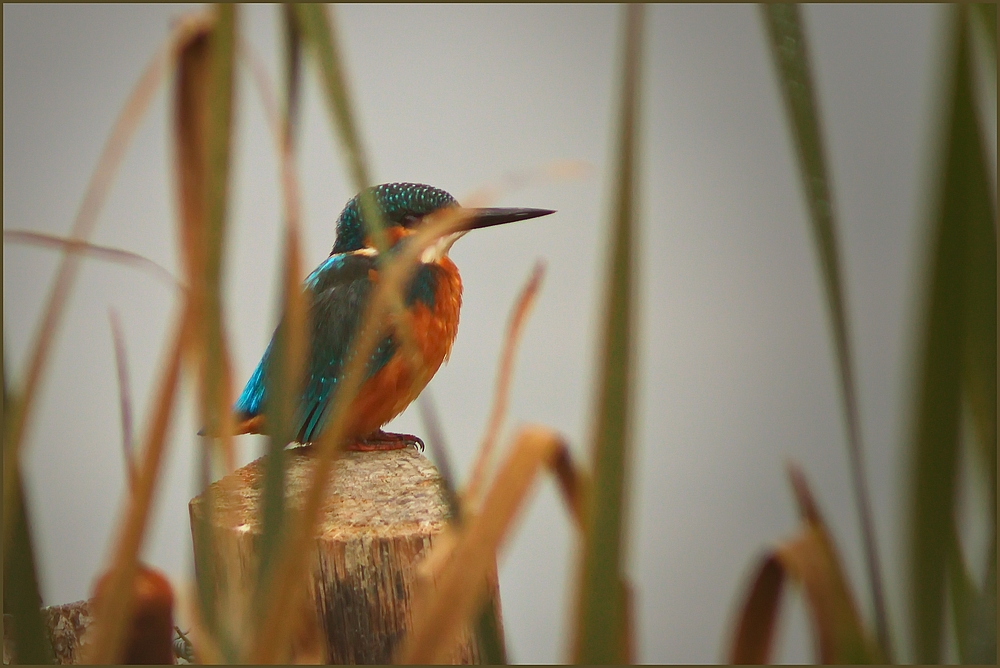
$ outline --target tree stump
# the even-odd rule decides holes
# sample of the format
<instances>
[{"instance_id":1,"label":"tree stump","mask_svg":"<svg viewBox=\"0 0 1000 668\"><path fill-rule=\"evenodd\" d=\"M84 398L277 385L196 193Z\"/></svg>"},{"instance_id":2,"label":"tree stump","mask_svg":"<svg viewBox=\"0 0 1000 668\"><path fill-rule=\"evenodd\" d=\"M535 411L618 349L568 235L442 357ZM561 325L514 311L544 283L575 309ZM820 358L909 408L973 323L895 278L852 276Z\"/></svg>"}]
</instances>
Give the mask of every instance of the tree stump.
<instances>
[{"instance_id":1,"label":"tree stump","mask_svg":"<svg viewBox=\"0 0 1000 668\"><path fill-rule=\"evenodd\" d=\"M311 567L310 603L314 606L325 644L326 662L336 664L390 664L401 639L413 627L410 612L411 592L416 583L416 567L447 523L448 511L437 470L423 455L410 448L390 451L346 452L334 465L316 534ZM230 592L251 592L257 577L257 555L261 533L259 506L265 467L263 457L225 477L211 486L214 502L212 528L218 582ZM309 446L286 450L285 508L301 509L316 466ZM451 662L457 664L479 663L480 653L470 628L464 630ZM203 518L203 494L190 502L192 528ZM496 605L497 626L502 632L496 571L490 584ZM198 531L193 531L197 549Z\"/></svg>"},{"instance_id":2,"label":"tree stump","mask_svg":"<svg viewBox=\"0 0 1000 668\"><path fill-rule=\"evenodd\" d=\"M87 631L92 621L90 600L83 600L67 604L41 608L42 616L52 646L54 659L57 664L64 665L79 664L83 646L88 644ZM10 633L10 621L5 614L3 650L3 661L5 665L17 663L16 652Z\"/></svg>"}]
</instances>

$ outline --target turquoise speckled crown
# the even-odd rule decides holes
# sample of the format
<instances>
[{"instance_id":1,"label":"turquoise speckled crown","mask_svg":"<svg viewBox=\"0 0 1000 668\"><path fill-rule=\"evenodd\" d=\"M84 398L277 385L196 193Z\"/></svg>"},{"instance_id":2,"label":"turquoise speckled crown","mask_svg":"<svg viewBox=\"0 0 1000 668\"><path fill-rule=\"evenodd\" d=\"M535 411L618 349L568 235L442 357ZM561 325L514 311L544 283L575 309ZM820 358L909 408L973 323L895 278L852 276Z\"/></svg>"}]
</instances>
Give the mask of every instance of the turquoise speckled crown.
<instances>
[{"instance_id":1,"label":"turquoise speckled crown","mask_svg":"<svg viewBox=\"0 0 1000 668\"><path fill-rule=\"evenodd\" d=\"M407 225L418 220L422 217L444 207L457 205L455 198L447 192L428 185L412 183L389 183L372 187L367 191L373 194L376 202L382 212L386 225ZM347 204L339 216L337 222L337 238L331 253L342 253L356 251L364 246L365 229L361 217L359 195L355 195Z\"/></svg>"}]
</instances>

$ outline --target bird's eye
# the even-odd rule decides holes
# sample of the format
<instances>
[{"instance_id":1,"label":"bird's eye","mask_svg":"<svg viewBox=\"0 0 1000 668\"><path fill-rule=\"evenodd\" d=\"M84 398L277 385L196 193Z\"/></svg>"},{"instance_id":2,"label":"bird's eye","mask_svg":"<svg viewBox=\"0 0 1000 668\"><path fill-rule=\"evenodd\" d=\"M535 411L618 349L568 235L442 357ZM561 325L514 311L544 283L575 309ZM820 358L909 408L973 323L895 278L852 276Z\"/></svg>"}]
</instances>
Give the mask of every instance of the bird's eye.
<instances>
[{"instance_id":1,"label":"bird's eye","mask_svg":"<svg viewBox=\"0 0 1000 668\"><path fill-rule=\"evenodd\" d=\"M409 229L415 227L420 221L422 217L412 214L406 214L400 219L400 224L404 227Z\"/></svg>"}]
</instances>

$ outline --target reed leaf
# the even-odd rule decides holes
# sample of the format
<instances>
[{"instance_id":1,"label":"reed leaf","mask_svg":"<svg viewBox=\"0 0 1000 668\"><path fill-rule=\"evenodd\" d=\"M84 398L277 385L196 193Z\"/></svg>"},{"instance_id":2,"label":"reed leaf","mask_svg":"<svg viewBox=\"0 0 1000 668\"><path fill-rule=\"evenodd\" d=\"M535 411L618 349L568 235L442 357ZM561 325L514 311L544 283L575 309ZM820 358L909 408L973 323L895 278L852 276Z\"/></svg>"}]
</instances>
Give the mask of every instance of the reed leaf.
<instances>
[{"instance_id":1,"label":"reed leaf","mask_svg":"<svg viewBox=\"0 0 1000 668\"><path fill-rule=\"evenodd\" d=\"M518 343L543 279L545 267L543 261L538 261L515 303L514 309L510 315L499 365L493 403L488 424L482 441L465 491L466 499L476 506L479 491L485 480L491 464L493 451L506 415L517 347Z\"/></svg>"},{"instance_id":2,"label":"reed leaf","mask_svg":"<svg viewBox=\"0 0 1000 668\"><path fill-rule=\"evenodd\" d=\"M879 557L866 479L863 447L846 308L842 285L835 217L817 106L811 78L808 50L797 4L766 4L761 5L794 141L822 273L827 304L830 314L847 429L850 469L860 523L879 642L885 655L891 659L891 636L884 599Z\"/></svg>"},{"instance_id":3,"label":"reed leaf","mask_svg":"<svg viewBox=\"0 0 1000 668\"><path fill-rule=\"evenodd\" d=\"M506 411L517 343L538 292L544 272L544 264L537 262L516 303L510 317L505 337L489 424L479 450L470 480L464 491L464 499L474 507L478 506L477 499L478 489L484 478ZM444 490L454 523L461 526L463 515L443 440L443 433L429 394L429 389L425 389L417 400L429 435L429 442L441 470ZM508 661L506 645L497 621L499 614L499 603L491 594L482 604L475 623L475 631L483 662L489 665L505 665Z\"/></svg>"},{"instance_id":4,"label":"reed leaf","mask_svg":"<svg viewBox=\"0 0 1000 668\"><path fill-rule=\"evenodd\" d=\"M313 2L292 5L301 33L302 40L313 50L313 55L320 70L321 83L334 126L337 131L346 155L349 172L360 197L362 220L376 248L381 252L388 247L382 215L373 198L365 191L372 183L366 157L355 120L337 43L335 39L336 29L333 9Z\"/></svg>"},{"instance_id":5,"label":"reed leaf","mask_svg":"<svg viewBox=\"0 0 1000 668\"><path fill-rule=\"evenodd\" d=\"M427 436L425 439L431 452L440 476L441 485L444 498L449 509L450 520L453 524L460 525L463 519L462 505L457 490L449 453L440 419L429 388L425 388L418 397L416 401Z\"/></svg>"},{"instance_id":6,"label":"reed leaf","mask_svg":"<svg viewBox=\"0 0 1000 668\"><path fill-rule=\"evenodd\" d=\"M172 287L183 289L183 284L166 268L145 256L126 250L39 232L24 230L3 230L4 241L54 249L60 249L70 253L77 253L142 270Z\"/></svg>"},{"instance_id":7,"label":"reed leaf","mask_svg":"<svg viewBox=\"0 0 1000 668\"><path fill-rule=\"evenodd\" d=\"M816 661L823 663L854 664L884 663L884 659L877 645L864 628L832 540L801 472L796 466L789 466L789 475L799 508L802 527L796 536L782 543L763 558L740 610L734 639L730 650L729 661L735 664L753 664L770 662L776 620L784 583L789 578L803 589L810 615L816 650Z\"/></svg>"},{"instance_id":8,"label":"reed leaf","mask_svg":"<svg viewBox=\"0 0 1000 668\"><path fill-rule=\"evenodd\" d=\"M296 20L294 5L285 2L281 7L281 19L283 30L285 49L284 55L285 69L285 138L291 148L294 144L295 132L297 128L301 85L302 40Z\"/></svg>"},{"instance_id":9,"label":"reed leaf","mask_svg":"<svg viewBox=\"0 0 1000 668\"><path fill-rule=\"evenodd\" d=\"M427 435L425 439L431 451L440 474L442 491L449 509L450 520L453 526L459 527L463 524L464 516L462 507L455 485L450 461L442 427L429 388L425 388L418 397L417 402ZM481 655L482 663L489 665L507 665L507 652L505 642L497 622L499 614L499 602L491 595L482 604L475 623L474 632Z\"/></svg>"},{"instance_id":10,"label":"reed leaf","mask_svg":"<svg viewBox=\"0 0 1000 668\"><path fill-rule=\"evenodd\" d=\"M626 543L626 494L630 456L631 391L633 378L634 323L635 217L637 185L639 181L637 151L642 15L642 5L629 5L626 11L623 64L612 231L604 300L592 458L593 481L586 516L582 560L576 591L577 604L572 653L575 663L608 664L626 662L629 643L625 642L626 602L622 596L624 547Z\"/></svg>"},{"instance_id":11,"label":"reed leaf","mask_svg":"<svg viewBox=\"0 0 1000 668\"><path fill-rule=\"evenodd\" d=\"M964 334L963 391L971 409L982 459L980 464L989 477L991 527L996 525L997 417L997 237L995 218L995 193L987 163L988 149L984 143L985 137L979 127L981 117L976 112L975 88L976 82L972 60L973 54L971 29L966 26L963 50L965 54L965 64L956 64L956 77L965 77L967 92L956 91L956 95L968 95L969 106L956 100L956 114L961 108L964 118L954 121L968 126L975 134L965 146L969 181L967 185L968 229L965 293L963 297L966 321ZM992 17L991 34L996 35L996 6L971 5L959 11Z\"/></svg>"},{"instance_id":12,"label":"reed leaf","mask_svg":"<svg viewBox=\"0 0 1000 668\"><path fill-rule=\"evenodd\" d=\"M270 120L280 158L285 226L285 238L279 323L271 350L271 363L268 368L264 413L268 444L264 467L261 503L261 535L258 554L258 576L254 597L255 626L260 626L266 618L264 611L273 567L282 541L287 535L287 511L285 504L286 445L294 439L294 413L307 353L309 332L307 303L301 285L301 234L299 224L298 182L295 175L292 136L298 96L301 51L298 30L290 6L284 5L282 10L286 43L286 76L284 113L280 123L276 119L265 70L255 58L249 58ZM253 56L248 47L245 52Z\"/></svg>"},{"instance_id":13,"label":"reed leaf","mask_svg":"<svg viewBox=\"0 0 1000 668\"><path fill-rule=\"evenodd\" d=\"M481 655L481 663L485 665L508 665L508 655L505 640L497 621L500 617L499 600L490 594L481 605L479 614L476 620L475 631Z\"/></svg>"},{"instance_id":14,"label":"reed leaf","mask_svg":"<svg viewBox=\"0 0 1000 668\"><path fill-rule=\"evenodd\" d=\"M786 575L785 569L777 556L772 552L763 558L751 580L751 584L738 615L734 637L728 658L729 663L740 665L752 664L756 665L770 663L778 613Z\"/></svg>"},{"instance_id":15,"label":"reed leaf","mask_svg":"<svg viewBox=\"0 0 1000 668\"><path fill-rule=\"evenodd\" d=\"M130 493L134 489L136 473L135 466L135 457L133 451L133 434L130 384L124 338L120 318L116 310L109 308L108 312L112 335L119 392L120 413L122 425L122 445L124 464L128 486Z\"/></svg>"},{"instance_id":16,"label":"reed leaf","mask_svg":"<svg viewBox=\"0 0 1000 668\"><path fill-rule=\"evenodd\" d=\"M264 465L261 505L261 535L259 553L259 573L257 595L257 608L258 620L263 619L262 606L274 558L285 535L285 447L294 440L294 416L308 352L309 314L300 282L301 270L301 252L298 226L290 222L286 226L282 310L280 322L271 349L271 362L268 369L264 407L266 431L268 435L268 450Z\"/></svg>"},{"instance_id":17,"label":"reed leaf","mask_svg":"<svg viewBox=\"0 0 1000 668\"><path fill-rule=\"evenodd\" d=\"M351 177L359 190L371 184L366 158L352 110L335 35L335 22L332 13L323 5L312 3L292 4L303 40L312 50L316 65L320 68L320 79L334 126L338 133L346 156Z\"/></svg>"},{"instance_id":18,"label":"reed leaf","mask_svg":"<svg viewBox=\"0 0 1000 668\"><path fill-rule=\"evenodd\" d=\"M568 458L567 445L555 434L545 427L525 427L517 434L510 454L501 466L483 501L481 512L474 515L460 531L448 559L437 560L432 553L425 560L437 562L441 568L432 576L436 586L419 590L412 603L413 629L403 642L398 655L398 663L437 663L445 660L453 647L460 627L476 613L486 598L487 580L496 563L496 555L526 499L538 472L544 468L552 471ZM570 507L579 507L579 501L574 501Z\"/></svg>"},{"instance_id":19,"label":"reed leaf","mask_svg":"<svg viewBox=\"0 0 1000 668\"><path fill-rule=\"evenodd\" d=\"M236 35L236 4L219 4L214 6L215 24L209 36L207 86L197 104L207 107L201 113L207 112L207 124L203 147L205 164L205 214L203 234L205 255L203 309L200 315L204 318L205 354L203 368L206 418L210 427L219 424L224 416L230 415L232 402L227 348L222 325L224 320L221 296L221 277L223 257L223 243L227 220L230 150L232 130L235 49ZM231 444L225 450L231 452Z\"/></svg>"},{"instance_id":20,"label":"reed leaf","mask_svg":"<svg viewBox=\"0 0 1000 668\"><path fill-rule=\"evenodd\" d=\"M95 617L96 629L93 643L88 650L87 660L99 663L112 663L121 660L126 627L129 623L134 581L138 566L137 558L145 532L164 450L166 432L176 395L182 355L187 346L194 313L189 292L177 324L166 366L155 396L150 422L144 440L135 488L127 498L124 517L117 533L102 595L96 603ZM152 73L143 79L145 96L134 95L122 113L123 117L134 117L136 105L141 109L157 78L160 69L154 68ZM191 22L182 22L171 35L170 52L173 56L183 46L191 28ZM97 172L108 168L99 163Z\"/></svg>"},{"instance_id":21,"label":"reed leaf","mask_svg":"<svg viewBox=\"0 0 1000 668\"><path fill-rule=\"evenodd\" d=\"M915 660L924 664L940 660L944 614L945 587L949 537L954 530L956 477L963 389L971 407L993 485L994 545L995 541L996 421L996 240L995 215L982 137L976 114L967 22L961 9L956 9L953 16L951 64L943 147L939 178L940 189L934 215L919 364L915 433L913 443L914 476L911 495L910 570ZM996 628L991 629L994 647Z\"/></svg>"},{"instance_id":22,"label":"reed leaf","mask_svg":"<svg viewBox=\"0 0 1000 668\"><path fill-rule=\"evenodd\" d=\"M996 544L994 540L988 564L987 575L982 590L977 588L970 572L958 538L957 527L953 526L948 540L947 579L950 592L951 609L959 660L963 664L996 664Z\"/></svg>"},{"instance_id":23,"label":"reed leaf","mask_svg":"<svg viewBox=\"0 0 1000 668\"><path fill-rule=\"evenodd\" d=\"M10 541L5 543L3 558L3 606L5 615L11 615L12 630L5 632L13 641L17 664L23 665L55 663L53 648L41 611L41 597L30 523L19 466L16 462L5 461L4 465L15 467L13 502L16 506L10 510L14 520ZM5 395L4 409L10 405Z\"/></svg>"},{"instance_id":24,"label":"reed leaf","mask_svg":"<svg viewBox=\"0 0 1000 668\"><path fill-rule=\"evenodd\" d=\"M997 8L996 4L990 3L975 3L970 5L972 13L974 18L983 24L985 34L993 50L993 56L996 57L997 31Z\"/></svg>"},{"instance_id":25,"label":"reed leaf","mask_svg":"<svg viewBox=\"0 0 1000 668\"><path fill-rule=\"evenodd\" d=\"M292 4L292 10L298 23L300 40L311 47L318 68L327 105L347 159L349 171L358 193L363 224L374 247L380 253L379 264L382 270L387 259L388 240L382 212L376 204L374 196L368 189L372 182L367 160L355 118L336 40L335 15L332 6L310 3ZM400 295L388 293L389 307L393 322L394 332L400 343L400 354L405 359L414 359L418 352L409 323L402 315L405 310Z\"/></svg>"},{"instance_id":26,"label":"reed leaf","mask_svg":"<svg viewBox=\"0 0 1000 668\"><path fill-rule=\"evenodd\" d=\"M127 496L124 517L116 533L105 596L100 597L94 613L96 633L87 658L90 663L107 664L120 662L133 591L133 583L138 567L138 554L144 536L165 446L166 434L176 396L182 353L186 345L186 335L190 328L191 308L187 304L176 324L168 358L149 413L151 418L145 435L133 493Z\"/></svg>"},{"instance_id":27,"label":"reed leaf","mask_svg":"<svg viewBox=\"0 0 1000 668\"><path fill-rule=\"evenodd\" d=\"M311 48L318 67L327 105L347 159L350 174L358 192L363 224L374 247L380 253L379 264L383 270L387 257L388 240L382 213L368 189L372 182L366 156L355 119L336 40L335 15L332 6L309 3L291 5L299 27L300 39ZM407 320L400 315L405 311L400 295L388 294L390 311L396 336L400 344L400 355L412 360L418 352Z\"/></svg>"},{"instance_id":28,"label":"reed leaf","mask_svg":"<svg viewBox=\"0 0 1000 668\"><path fill-rule=\"evenodd\" d=\"M214 437L221 437L222 450L229 466L233 460L232 435L235 428L231 411L231 367L222 331L220 280L225 222L232 111L233 65L236 36L236 17L233 5L223 5L185 20L185 33L178 46L176 86L174 96L174 134L180 219L179 226L182 253L188 285L191 316L190 346L186 356L190 369L197 380L199 417L207 435L201 455L200 485L207 490L203 521L194 523L196 549L195 562L201 621L227 660L237 659L231 639L220 634L211 525L213 498L208 485L212 478L210 445Z\"/></svg>"}]
</instances>

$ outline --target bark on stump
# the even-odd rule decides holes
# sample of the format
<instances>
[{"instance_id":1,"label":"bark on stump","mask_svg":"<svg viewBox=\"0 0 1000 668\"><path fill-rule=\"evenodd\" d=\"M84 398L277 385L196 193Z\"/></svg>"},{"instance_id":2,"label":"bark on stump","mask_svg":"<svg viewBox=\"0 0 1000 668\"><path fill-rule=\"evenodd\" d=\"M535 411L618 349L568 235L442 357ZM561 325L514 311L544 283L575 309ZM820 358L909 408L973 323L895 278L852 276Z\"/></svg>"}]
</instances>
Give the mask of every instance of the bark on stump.
<instances>
[{"instance_id":1,"label":"bark on stump","mask_svg":"<svg viewBox=\"0 0 1000 668\"><path fill-rule=\"evenodd\" d=\"M410 612L411 592L416 580L416 567L447 522L448 511L437 470L425 457L411 448L381 452L346 452L334 465L315 538L316 549L312 558L310 600L316 611L326 646L326 662L336 664L389 664L402 638L413 627ZM212 530L217 567L216 576L230 592L251 592L257 575L257 551L261 533L259 503L263 486L264 464L263 457L212 484L214 499ZM316 464L309 447L286 450L285 507L301 508ZM479 663L480 653L470 629L465 629L450 663L459 664ZM203 495L190 501L192 529L203 516ZM502 637L498 588L495 572L490 586L496 603L497 625ZM197 549L198 532L193 531Z\"/></svg>"},{"instance_id":2,"label":"bark on stump","mask_svg":"<svg viewBox=\"0 0 1000 668\"><path fill-rule=\"evenodd\" d=\"M67 604L41 608L42 617L52 645L54 662L61 665L80 664L81 649L88 644L87 631L92 621L91 612L91 601L83 600ZM10 619L4 619L3 660L4 665L17 664L16 651L11 636Z\"/></svg>"}]
</instances>

